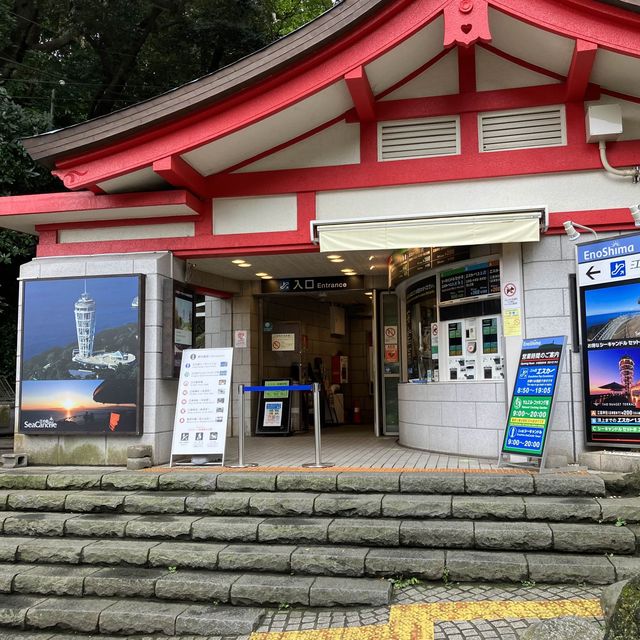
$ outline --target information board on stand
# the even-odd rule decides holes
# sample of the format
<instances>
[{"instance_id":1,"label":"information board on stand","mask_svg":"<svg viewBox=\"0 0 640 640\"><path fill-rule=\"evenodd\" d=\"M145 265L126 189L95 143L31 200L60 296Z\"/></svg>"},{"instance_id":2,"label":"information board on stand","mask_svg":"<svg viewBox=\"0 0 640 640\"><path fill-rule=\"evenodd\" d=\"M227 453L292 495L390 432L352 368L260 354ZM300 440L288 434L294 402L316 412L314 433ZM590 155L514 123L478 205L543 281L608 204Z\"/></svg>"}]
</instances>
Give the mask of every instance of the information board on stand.
<instances>
[{"instance_id":1,"label":"information board on stand","mask_svg":"<svg viewBox=\"0 0 640 640\"><path fill-rule=\"evenodd\" d=\"M215 464L224 465L224 458L230 397L233 349L229 348L217 349L188 349L184 351L181 364L175 415L170 465L179 464L204 465Z\"/></svg>"},{"instance_id":2,"label":"information board on stand","mask_svg":"<svg viewBox=\"0 0 640 640\"><path fill-rule=\"evenodd\" d=\"M553 405L567 342L567 336L554 336L523 340L517 373L500 456L499 465L523 465L544 467L545 446L553 411Z\"/></svg>"}]
</instances>

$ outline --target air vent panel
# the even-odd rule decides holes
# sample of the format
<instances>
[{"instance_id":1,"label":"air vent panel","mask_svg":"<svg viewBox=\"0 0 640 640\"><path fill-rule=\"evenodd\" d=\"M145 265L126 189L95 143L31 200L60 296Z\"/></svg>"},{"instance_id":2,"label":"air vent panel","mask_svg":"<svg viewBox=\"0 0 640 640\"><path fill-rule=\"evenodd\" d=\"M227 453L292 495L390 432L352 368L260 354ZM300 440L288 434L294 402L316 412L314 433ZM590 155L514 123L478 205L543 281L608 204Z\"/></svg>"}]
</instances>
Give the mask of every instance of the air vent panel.
<instances>
[{"instance_id":1,"label":"air vent panel","mask_svg":"<svg viewBox=\"0 0 640 640\"><path fill-rule=\"evenodd\" d=\"M564 106L552 106L542 108L483 113L479 115L479 132L480 150L486 152L545 147L561 146L566 145L566 122Z\"/></svg>"},{"instance_id":2,"label":"air vent panel","mask_svg":"<svg viewBox=\"0 0 640 640\"><path fill-rule=\"evenodd\" d=\"M448 117L446 118L434 118L415 120L407 120L379 123L379 161L396 160L453 155L460 154L459 133L459 117Z\"/></svg>"}]
</instances>

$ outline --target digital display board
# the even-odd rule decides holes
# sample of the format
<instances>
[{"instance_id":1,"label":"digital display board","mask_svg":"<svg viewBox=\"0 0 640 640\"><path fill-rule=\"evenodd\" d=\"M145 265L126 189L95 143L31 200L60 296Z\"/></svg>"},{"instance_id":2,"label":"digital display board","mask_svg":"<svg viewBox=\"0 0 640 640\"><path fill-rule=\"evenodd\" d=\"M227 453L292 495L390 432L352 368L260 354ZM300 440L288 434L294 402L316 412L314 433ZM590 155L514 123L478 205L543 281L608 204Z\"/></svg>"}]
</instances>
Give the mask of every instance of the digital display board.
<instances>
[{"instance_id":1,"label":"digital display board","mask_svg":"<svg viewBox=\"0 0 640 640\"><path fill-rule=\"evenodd\" d=\"M393 287L400 282L417 274L437 267L468 259L470 254L469 247L434 247L432 248L416 248L399 251L392 255L389 262L389 286Z\"/></svg>"},{"instance_id":2,"label":"digital display board","mask_svg":"<svg viewBox=\"0 0 640 640\"><path fill-rule=\"evenodd\" d=\"M500 269L499 260L469 265L448 271L442 272L440 279L440 301L445 302L484 295L500 293Z\"/></svg>"},{"instance_id":3,"label":"digital display board","mask_svg":"<svg viewBox=\"0 0 640 640\"><path fill-rule=\"evenodd\" d=\"M554 396L566 341L565 335L523 340L514 390L509 412L502 449L502 453L513 453L536 457L542 457L550 420Z\"/></svg>"}]
</instances>

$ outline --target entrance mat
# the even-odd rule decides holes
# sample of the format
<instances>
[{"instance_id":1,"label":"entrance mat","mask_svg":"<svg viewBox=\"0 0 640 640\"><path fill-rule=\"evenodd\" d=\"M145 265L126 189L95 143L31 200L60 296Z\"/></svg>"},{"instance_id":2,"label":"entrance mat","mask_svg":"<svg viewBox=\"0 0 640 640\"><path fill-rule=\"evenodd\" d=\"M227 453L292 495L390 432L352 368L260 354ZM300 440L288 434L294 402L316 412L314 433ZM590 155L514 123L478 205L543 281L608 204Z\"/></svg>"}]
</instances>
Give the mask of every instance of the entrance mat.
<instances>
[{"instance_id":1,"label":"entrance mat","mask_svg":"<svg viewBox=\"0 0 640 640\"><path fill-rule=\"evenodd\" d=\"M253 632L249 640L435 640L435 625L442 622L481 621L495 621L508 619L537 620L568 616L591 618L603 616L599 600L566 599L551 601L489 601L463 602L444 602L391 606L389 622L385 624L343 628L269 632Z\"/></svg>"}]
</instances>

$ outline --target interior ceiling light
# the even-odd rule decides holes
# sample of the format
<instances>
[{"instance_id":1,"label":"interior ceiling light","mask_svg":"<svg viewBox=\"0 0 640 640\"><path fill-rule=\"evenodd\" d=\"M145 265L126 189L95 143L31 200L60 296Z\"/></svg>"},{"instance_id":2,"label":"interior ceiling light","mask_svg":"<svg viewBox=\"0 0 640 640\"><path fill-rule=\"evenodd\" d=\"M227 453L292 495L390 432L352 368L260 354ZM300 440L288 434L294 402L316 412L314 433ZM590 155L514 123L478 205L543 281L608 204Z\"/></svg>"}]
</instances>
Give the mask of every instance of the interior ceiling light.
<instances>
[{"instance_id":1,"label":"interior ceiling light","mask_svg":"<svg viewBox=\"0 0 640 640\"><path fill-rule=\"evenodd\" d=\"M265 275L261 276L261 279L263 279L267 280L272 279L272 276L268 275Z\"/></svg>"},{"instance_id":2,"label":"interior ceiling light","mask_svg":"<svg viewBox=\"0 0 640 640\"><path fill-rule=\"evenodd\" d=\"M345 273L349 272L353 272L353 269L351 268L345 268L341 269L341 272Z\"/></svg>"},{"instance_id":3,"label":"interior ceiling light","mask_svg":"<svg viewBox=\"0 0 640 640\"><path fill-rule=\"evenodd\" d=\"M377 267L374 265L370 265L369 268L369 270L373 270Z\"/></svg>"},{"instance_id":4,"label":"interior ceiling light","mask_svg":"<svg viewBox=\"0 0 640 640\"><path fill-rule=\"evenodd\" d=\"M235 259L231 261L233 262L232 263L237 265L245 263L245 260L243 259Z\"/></svg>"},{"instance_id":5,"label":"interior ceiling light","mask_svg":"<svg viewBox=\"0 0 640 640\"><path fill-rule=\"evenodd\" d=\"M259 277L263 277L269 275L265 272L259 272L255 274L255 275Z\"/></svg>"},{"instance_id":6,"label":"interior ceiling light","mask_svg":"<svg viewBox=\"0 0 640 640\"><path fill-rule=\"evenodd\" d=\"M369 262L370 261L374 260L375 256L374 255L370 255L368 258Z\"/></svg>"},{"instance_id":7,"label":"interior ceiling light","mask_svg":"<svg viewBox=\"0 0 640 640\"><path fill-rule=\"evenodd\" d=\"M335 258L331 259L331 262L336 263L340 263L344 262L344 259L342 258Z\"/></svg>"},{"instance_id":8,"label":"interior ceiling light","mask_svg":"<svg viewBox=\"0 0 640 640\"><path fill-rule=\"evenodd\" d=\"M247 262L239 264L238 262L237 266L243 268L247 268L252 266L251 263L245 263Z\"/></svg>"},{"instance_id":9,"label":"interior ceiling light","mask_svg":"<svg viewBox=\"0 0 640 640\"><path fill-rule=\"evenodd\" d=\"M330 260L332 260L337 259L342 257L340 255L332 254L330 255L329 255L326 257Z\"/></svg>"}]
</instances>

